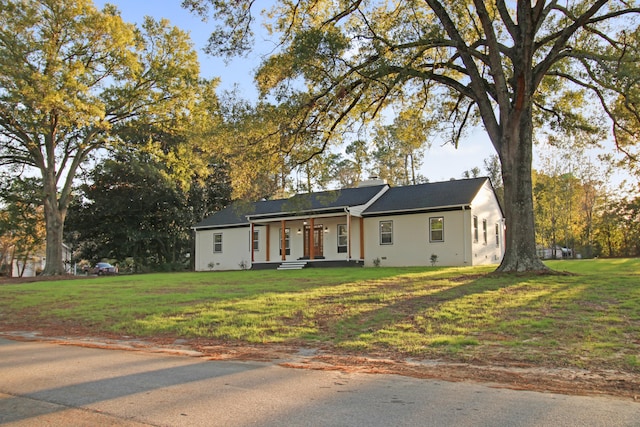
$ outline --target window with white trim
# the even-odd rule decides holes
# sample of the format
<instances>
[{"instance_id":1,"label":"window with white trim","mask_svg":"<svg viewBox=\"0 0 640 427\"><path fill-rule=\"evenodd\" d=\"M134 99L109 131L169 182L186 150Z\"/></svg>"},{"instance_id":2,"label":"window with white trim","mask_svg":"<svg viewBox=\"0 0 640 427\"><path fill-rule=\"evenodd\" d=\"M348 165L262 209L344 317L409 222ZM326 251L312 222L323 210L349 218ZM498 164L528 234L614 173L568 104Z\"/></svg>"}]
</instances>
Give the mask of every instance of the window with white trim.
<instances>
[{"instance_id":1,"label":"window with white trim","mask_svg":"<svg viewBox=\"0 0 640 427\"><path fill-rule=\"evenodd\" d=\"M380 245L389 245L393 244L393 221L379 221L380 237Z\"/></svg>"},{"instance_id":2,"label":"window with white trim","mask_svg":"<svg viewBox=\"0 0 640 427\"><path fill-rule=\"evenodd\" d=\"M486 245L488 241L488 237L487 232L488 234L487 227L487 220L485 219L483 219L483 243Z\"/></svg>"},{"instance_id":3,"label":"window with white trim","mask_svg":"<svg viewBox=\"0 0 640 427\"><path fill-rule=\"evenodd\" d=\"M347 253L348 237L348 232L346 224L337 224L337 253Z\"/></svg>"},{"instance_id":4,"label":"window with white trim","mask_svg":"<svg viewBox=\"0 0 640 427\"><path fill-rule=\"evenodd\" d=\"M444 242L444 217L430 217L429 220L429 230L430 242Z\"/></svg>"},{"instance_id":5,"label":"window with white trim","mask_svg":"<svg viewBox=\"0 0 640 427\"><path fill-rule=\"evenodd\" d=\"M473 239L474 243L477 243L479 239L479 233L478 218L477 216L473 216Z\"/></svg>"},{"instance_id":6,"label":"window with white trim","mask_svg":"<svg viewBox=\"0 0 640 427\"><path fill-rule=\"evenodd\" d=\"M215 233L213 236L213 252L216 253L221 253L222 251L223 238L223 234L221 233Z\"/></svg>"},{"instance_id":7,"label":"window with white trim","mask_svg":"<svg viewBox=\"0 0 640 427\"><path fill-rule=\"evenodd\" d=\"M253 248L254 252L257 251L259 251L259 232L258 230L254 230L253 233Z\"/></svg>"},{"instance_id":8,"label":"window with white trim","mask_svg":"<svg viewBox=\"0 0 640 427\"><path fill-rule=\"evenodd\" d=\"M290 255L290 230L289 228L285 228L285 249L286 255ZM279 252L281 256L282 254L282 228L279 228L278 240L279 242Z\"/></svg>"}]
</instances>

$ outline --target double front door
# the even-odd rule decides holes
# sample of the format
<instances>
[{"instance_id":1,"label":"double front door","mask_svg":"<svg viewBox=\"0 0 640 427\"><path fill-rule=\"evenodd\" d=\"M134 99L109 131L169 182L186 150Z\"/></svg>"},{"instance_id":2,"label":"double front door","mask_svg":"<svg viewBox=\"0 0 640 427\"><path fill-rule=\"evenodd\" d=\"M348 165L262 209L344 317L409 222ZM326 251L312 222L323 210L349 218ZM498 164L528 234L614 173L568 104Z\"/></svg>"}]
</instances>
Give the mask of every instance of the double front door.
<instances>
[{"instance_id":1,"label":"double front door","mask_svg":"<svg viewBox=\"0 0 640 427\"><path fill-rule=\"evenodd\" d=\"M323 225L315 225L313 231L313 248L314 258L323 257ZM307 224L304 229L304 258L310 258L311 227Z\"/></svg>"}]
</instances>

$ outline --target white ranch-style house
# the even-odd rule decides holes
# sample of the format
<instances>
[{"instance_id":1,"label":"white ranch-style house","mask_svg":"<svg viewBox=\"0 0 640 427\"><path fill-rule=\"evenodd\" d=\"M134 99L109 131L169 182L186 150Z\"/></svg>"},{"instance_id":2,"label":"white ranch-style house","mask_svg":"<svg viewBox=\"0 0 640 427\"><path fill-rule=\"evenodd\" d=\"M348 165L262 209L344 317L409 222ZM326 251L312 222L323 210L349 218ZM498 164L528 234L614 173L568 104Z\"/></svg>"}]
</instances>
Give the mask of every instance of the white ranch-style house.
<instances>
[{"instance_id":1,"label":"white ranch-style house","mask_svg":"<svg viewBox=\"0 0 640 427\"><path fill-rule=\"evenodd\" d=\"M355 188L296 195L288 199L261 201L253 203L237 202L212 215L193 227L195 231L195 267L197 271L219 270L316 267L325 266L429 266L467 266L499 263L504 253L504 216L489 178L474 178L396 187L392 187L379 180L370 180Z\"/></svg>"}]
</instances>

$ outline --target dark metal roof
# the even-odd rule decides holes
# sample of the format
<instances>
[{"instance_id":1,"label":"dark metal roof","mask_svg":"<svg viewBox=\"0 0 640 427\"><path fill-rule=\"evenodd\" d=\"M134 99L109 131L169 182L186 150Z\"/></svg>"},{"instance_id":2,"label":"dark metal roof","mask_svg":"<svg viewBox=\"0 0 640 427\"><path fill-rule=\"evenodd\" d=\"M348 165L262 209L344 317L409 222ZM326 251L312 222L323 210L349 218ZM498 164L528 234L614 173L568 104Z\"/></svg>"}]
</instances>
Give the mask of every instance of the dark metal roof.
<instances>
[{"instance_id":1,"label":"dark metal roof","mask_svg":"<svg viewBox=\"0 0 640 427\"><path fill-rule=\"evenodd\" d=\"M335 210L342 210L347 207L365 205L387 185L375 185L377 186L362 187L303 194L299 194L287 199L252 202L236 202L196 224L193 228L210 228L245 225L249 224L248 216L254 219L266 218L270 216L281 217L302 215Z\"/></svg>"},{"instance_id":2,"label":"dark metal roof","mask_svg":"<svg viewBox=\"0 0 640 427\"><path fill-rule=\"evenodd\" d=\"M460 206L468 206L488 179L488 177L456 180L390 188L375 202L363 212L363 216L406 211L415 211Z\"/></svg>"}]
</instances>

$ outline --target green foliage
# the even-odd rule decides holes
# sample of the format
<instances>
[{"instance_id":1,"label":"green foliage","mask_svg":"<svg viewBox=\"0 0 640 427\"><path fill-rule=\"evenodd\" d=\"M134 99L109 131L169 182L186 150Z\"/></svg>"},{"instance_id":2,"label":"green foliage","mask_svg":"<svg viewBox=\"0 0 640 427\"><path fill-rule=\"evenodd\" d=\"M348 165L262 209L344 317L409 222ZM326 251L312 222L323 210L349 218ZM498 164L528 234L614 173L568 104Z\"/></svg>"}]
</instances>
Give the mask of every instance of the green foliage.
<instances>
[{"instance_id":1,"label":"green foliage","mask_svg":"<svg viewBox=\"0 0 640 427\"><path fill-rule=\"evenodd\" d=\"M275 195L284 196L288 189L290 174L296 162L286 154L290 151L291 137L290 127L292 111L289 105L283 104L277 107L263 102L253 106L246 102L240 101L234 96L228 96L221 101L221 111L222 123L215 130L215 146L217 151L229 166L229 174L233 190L233 199L255 200L270 198ZM228 135L234 135L233 141L229 141Z\"/></svg>"},{"instance_id":2,"label":"green foliage","mask_svg":"<svg viewBox=\"0 0 640 427\"><path fill-rule=\"evenodd\" d=\"M87 178L89 184L81 185L79 195L82 202L71 207L68 222L68 241L73 242L80 258L96 261L106 258L121 260L131 257L138 271L156 270L160 271L183 270L188 267L188 258L191 250L192 236L191 227L205 217L225 206L229 202L230 190L225 168L215 168L202 183L195 179L192 184L185 188L171 179L166 170L166 165L149 158L144 152L121 153L114 158L105 160L92 171Z\"/></svg>"},{"instance_id":3,"label":"green foliage","mask_svg":"<svg viewBox=\"0 0 640 427\"><path fill-rule=\"evenodd\" d=\"M430 146L429 139L430 133L435 127L435 123L425 120L420 111L403 111L395 119L392 125L377 126L373 142L375 148L371 155L374 175L386 180L390 185L414 185L425 181L426 179L418 174L424 156L423 151Z\"/></svg>"},{"instance_id":4,"label":"green foliage","mask_svg":"<svg viewBox=\"0 0 640 427\"><path fill-rule=\"evenodd\" d=\"M438 255L436 254L432 254L430 257L430 262L432 266L435 266L437 264L438 260Z\"/></svg>"},{"instance_id":5,"label":"green foliage","mask_svg":"<svg viewBox=\"0 0 640 427\"><path fill-rule=\"evenodd\" d=\"M0 275L12 276L12 263L16 260L18 268L17 275L22 276L28 263L39 261L42 254L43 245L45 234L43 212L40 202L39 191L40 181L34 178L20 179L4 177L6 178L0 186L0 241Z\"/></svg>"},{"instance_id":6,"label":"green foliage","mask_svg":"<svg viewBox=\"0 0 640 427\"><path fill-rule=\"evenodd\" d=\"M46 274L63 274L61 247L66 211L71 201L73 181L80 166L100 149L113 147L121 142L117 131L133 122L166 124L174 118L188 113L193 102L199 71L196 55L186 33L170 26L167 21L156 22L148 18L140 29L124 23L114 6L106 6L101 12L88 0L30 0L24 1L5 0L0 3L0 128L4 141L0 148L0 164L32 168L40 173L45 220L47 224L47 255Z\"/></svg>"},{"instance_id":7,"label":"green foliage","mask_svg":"<svg viewBox=\"0 0 640 427\"><path fill-rule=\"evenodd\" d=\"M638 252L636 244L638 213L634 206L634 197L624 195L634 193L633 188L630 192L622 186L613 192L605 186L607 172L596 165L573 146L568 148L558 141L560 147L542 146L542 168L534 173L534 204L536 216L536 227L537 243L546 248L565 246L571 248L575 254L583 257L604 256L637 256Z\"/></svg>"},{"instance_id":8,"label":"green foliage","mask_svg":"<svg viewBox=\"0 0 640 427\"><path fill-rule=\"evenodd\" d=\"M490 179L496 193L497 197L502 206L504 203L504 186L502 177L501 172L500 163L499 159L497 155L493 155L488 158L484 160L484 165L486 174Z\"/></svg>"},{"instance_id":9,"label":"green foliage","mask_svg":"<svg viewBox=\"0 0 640 427\"><path fill-rule=\"evenodd\" d=\"M618 36L624 41L620 46L624 49L623 58L613 67L600 66L596 75L599 80L610 92L615 87L616 96L611 96L606 98L609 115L614 116L613 129L613 134L617 148L625 155L617 162L617 166L626 168L640 178L640 164L638 160L640 153L640 87L637 77L640 73L640 27L637 22L622 29ZM605 52L607 56L612 56L619 46L608 46Z\"/></svg>"},{"instance_id":10,"label":"green foliage","mask_svg":"<svg viewBox=\"0 0 640 427\"><path fill-rule=\"evenodd\" d=\"M536 172L534 188L534 204L536 216L536 227L537 241L545 248L553 248L560 246L571 248L575 248L577 239L580 233L578 228L580 211L579 199L581 190L583 192L582 183L570 173L565 173L561 175L549 176Z\"/></svg>"},{"instance_id":11,"label":"green foliage","mask_svg":"<svg viewBox=\"0 0 640 427\"><path fill-rule=\"evenodd\" d=\"M542 3L511 9L502 2L487 4L480 8L470 2L405 2L395 5L378 2L341 3L306 1L276 2L269 11L263 11L265 27L276 37L280 37L281 48L268 57L257 74L257 80L264 93L273 90L281 94L286 90L294 95L297 88L289 83L302 81L307 84L308 107L314 111L307 117L317 125L326 118L329 129L336 118L347 119L344 112L365 116L374 115L389 105L425 106L433 100L438 107L436 117L464 126L482 119L489 129L486 113L481 93L490 97L503 110L504 95L513 102L519 87L513 76L518 72L536 72L526 97L535 96L535 116L537 121L557 130L574 134L599 132L600 123L587 115L589 111L576 108L590 104L589 89L605 101L621 94L625 100L632 99L638 85L632 77L637 66L638 29L633 20L637 10L623 2L590 7L584 2L575 3L568 8ZM210 13L220 22L210 41L210 49L229 55L246 52L250 47L256 3L192 0L183 3L205 17ZM519 50L515 34L536 42L532 51ZM616 35L608 26L611 21L631 30ZM458 141L463 132L456 126L450 128L453 141ZM570 37L572 45L564 50ZM370 108L359 108L361 103Z\"/></svg>"},{"instance_id":12,"label":"green foliage","mask_svg":"<svg viewBox=\"0 0 640 427\"><path fill-rule=\"evenodd\" d=\"M640 256L640 197L634 197L630 196L614 200L610 200L602 206L595 221L594 239L598 247L598 252L603 256L615 257L622 256Z\"/></svg>"}]
</instances>

